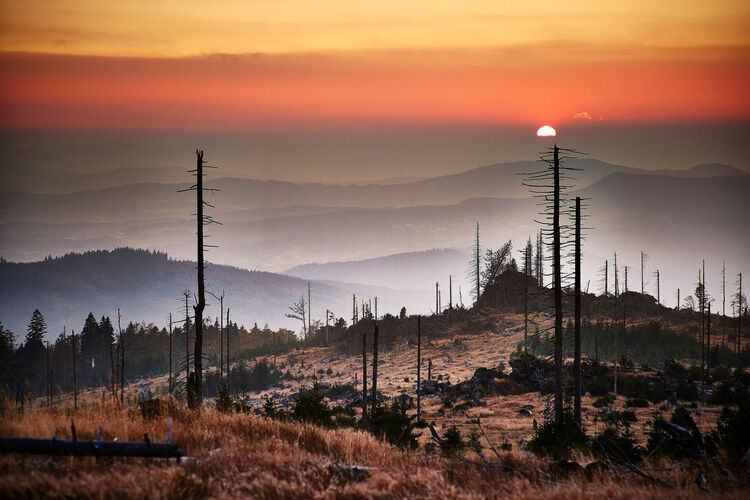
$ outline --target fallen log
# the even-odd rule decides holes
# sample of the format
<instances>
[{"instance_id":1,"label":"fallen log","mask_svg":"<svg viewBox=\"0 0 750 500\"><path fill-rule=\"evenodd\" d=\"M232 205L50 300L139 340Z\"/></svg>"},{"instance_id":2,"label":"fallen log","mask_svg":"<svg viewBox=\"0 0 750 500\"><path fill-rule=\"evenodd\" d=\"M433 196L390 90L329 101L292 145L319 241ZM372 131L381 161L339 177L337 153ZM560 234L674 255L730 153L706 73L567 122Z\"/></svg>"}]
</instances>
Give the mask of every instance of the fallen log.
<instances>
[{"instance_id":1,"label":"fallen log","mask_svg":"<svg viewBox=\"0 0 750 500\"><path fill-rule=\"evenodd\" d=\"M76 440L25 438L0 436L0 453L14 453L59 456L136 457L159 458L179 458L185 455L177 444L171 443L137 442L88 440Z\"/></svg>"}]
</instances>

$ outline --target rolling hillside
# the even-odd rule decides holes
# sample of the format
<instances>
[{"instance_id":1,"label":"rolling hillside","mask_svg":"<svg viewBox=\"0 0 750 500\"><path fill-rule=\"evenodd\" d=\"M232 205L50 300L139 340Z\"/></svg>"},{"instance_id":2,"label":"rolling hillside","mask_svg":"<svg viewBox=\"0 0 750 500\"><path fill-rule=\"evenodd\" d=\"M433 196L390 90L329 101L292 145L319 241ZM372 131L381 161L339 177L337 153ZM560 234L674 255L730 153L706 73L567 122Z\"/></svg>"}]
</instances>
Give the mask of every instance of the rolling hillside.
<instances>
[{"instance_id":1,"label":"rolling hillside","mask_svg":"<svg viewBox=\"0 0 750 500\"><path fill-rule=\"evenodd\" d=\"M183 290L195 290L195 262L171 260L166 254L128 249L118 249L114 251L94 251L31 263L0 262L0 321L22 339L33 310L38 307L46 319L49 339L55 339L64 327L79 331L88 312L92 312L98 317L106 315L116 319L117 307L121 308L123 322L152 322L159 326L166 324L170 311L178 322L184 317L184 302L180 300ZM226 292L225 305L230 308L230 318L249 327L255 324L299 329L299 322L285 317L289 305L307 292L307 281L299 278L226 266L209 265L206 270L206 289L218 294ZM402 305L412 308L431 301L431 294L412 291L401 291L335 282L312 282L312 319L323 319L328 307L338 316L351 318L351 293L363 298L378 296L381 313L398 311ZM218 302L208 295L207 317L214 318L219 315Z\"/></svg>"}]
</instances>

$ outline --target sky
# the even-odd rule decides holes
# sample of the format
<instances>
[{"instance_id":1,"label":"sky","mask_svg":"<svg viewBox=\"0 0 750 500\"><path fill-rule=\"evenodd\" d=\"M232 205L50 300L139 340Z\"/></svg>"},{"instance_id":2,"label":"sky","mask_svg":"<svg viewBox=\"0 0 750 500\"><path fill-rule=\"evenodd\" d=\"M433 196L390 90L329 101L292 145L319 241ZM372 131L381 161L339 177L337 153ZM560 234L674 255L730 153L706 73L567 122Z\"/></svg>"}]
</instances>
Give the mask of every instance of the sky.
<instances>
[{"instance_id":1,"label":"sky","mask_svg":"<svg viewBox=\"0 0 750 500\"><path fill-rule=\"evenodd\" d=\"M590 123L633 124L718 122L745 123L750 116L750 4L745 1L567 1L497 2L477 1L318 1L298 0L201 2L142 1L114 2L59 0L54 2L0 0L0 126L4 128L271 131L298 130L381 130L390 127L458 127Z\"/></svg>"}]
</instances>

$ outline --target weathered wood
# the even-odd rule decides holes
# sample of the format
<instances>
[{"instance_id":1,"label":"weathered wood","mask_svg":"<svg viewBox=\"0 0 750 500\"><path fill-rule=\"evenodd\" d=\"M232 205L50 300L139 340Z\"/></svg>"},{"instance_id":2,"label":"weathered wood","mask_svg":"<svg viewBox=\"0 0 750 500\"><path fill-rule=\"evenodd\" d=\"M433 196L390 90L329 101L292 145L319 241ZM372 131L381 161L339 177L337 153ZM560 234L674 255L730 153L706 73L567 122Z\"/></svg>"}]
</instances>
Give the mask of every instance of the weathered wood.
<instances>
[{"instance_id":1,"label":"weathered wood","mask_svg":"<svg viewBox=\"0 0 750 500\"><path fill-rule=\"evenodd\" d=\"M68 455L79 456L145 457L156 458L178 458L186 455L175 443L132 442L84 440L68 440L10 437L0 436L0 453L15 453L60 456Z\"/></svg>"}]
</instances>

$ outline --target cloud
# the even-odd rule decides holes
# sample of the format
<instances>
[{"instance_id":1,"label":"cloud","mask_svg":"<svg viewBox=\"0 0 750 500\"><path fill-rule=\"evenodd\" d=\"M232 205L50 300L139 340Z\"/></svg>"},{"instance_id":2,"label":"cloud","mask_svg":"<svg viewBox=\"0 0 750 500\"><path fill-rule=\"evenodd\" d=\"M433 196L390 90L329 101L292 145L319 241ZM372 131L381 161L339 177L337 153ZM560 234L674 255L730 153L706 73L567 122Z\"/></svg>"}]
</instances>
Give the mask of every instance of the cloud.
<instances>
[{"instance_id":1,"label":"cloud","mask_svg":"<svg viewBox=\"0 0 750 500\"><path fill-rule=\"evenodd\" d=\"M573 119L578 120L592 120L593 118L588 112L584 111L583 112L575 113L577 114L573 115Z\"/></svg>"}]
</instances>

